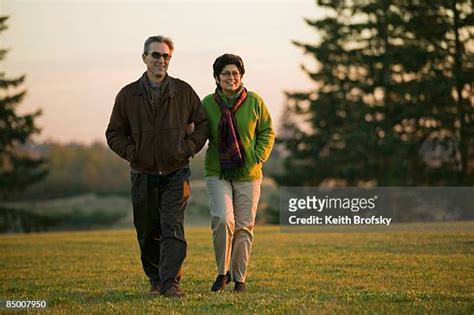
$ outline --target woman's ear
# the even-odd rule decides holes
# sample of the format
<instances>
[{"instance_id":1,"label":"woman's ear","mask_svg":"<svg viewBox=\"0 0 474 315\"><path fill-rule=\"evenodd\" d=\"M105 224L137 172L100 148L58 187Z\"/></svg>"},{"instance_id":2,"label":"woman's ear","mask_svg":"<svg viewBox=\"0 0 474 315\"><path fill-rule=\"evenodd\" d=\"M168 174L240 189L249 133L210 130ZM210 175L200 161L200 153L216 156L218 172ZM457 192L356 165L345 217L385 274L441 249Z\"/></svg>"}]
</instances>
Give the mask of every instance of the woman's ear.
<instances>
[{"instance_id":1,"label":"woman's ear","mask_svg":"<svg viewBox=\"0 0 474 315\"><path fill-rule=\"evenodd\" d=\"M220 83L220 82L217 76L215 78L214 76L216 84L219 85Z\"/></svg>"}]
</instances>

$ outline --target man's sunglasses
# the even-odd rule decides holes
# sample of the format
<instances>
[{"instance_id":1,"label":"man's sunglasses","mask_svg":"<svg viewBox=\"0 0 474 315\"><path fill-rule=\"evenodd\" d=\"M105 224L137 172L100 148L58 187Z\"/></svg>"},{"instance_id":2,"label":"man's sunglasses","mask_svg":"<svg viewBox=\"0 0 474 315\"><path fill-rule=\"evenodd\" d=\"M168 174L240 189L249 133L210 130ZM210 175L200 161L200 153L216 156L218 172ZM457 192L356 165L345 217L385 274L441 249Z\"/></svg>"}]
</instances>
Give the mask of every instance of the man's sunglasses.
<instances>
[{"instance_id":1,"label":"man's sunglasses","mask_svg":"<svg viewBox=\"0 0 474 315\"><path fill-rule=\"evenodd\" d=\"M153 59L159 60L162 56L165 61L169 61L170 60L172 56L171 55L166 53L164 54L162 54L158 52L150 52L152 53L148 53L152 56Z\"/></svg>"}]
</instances>

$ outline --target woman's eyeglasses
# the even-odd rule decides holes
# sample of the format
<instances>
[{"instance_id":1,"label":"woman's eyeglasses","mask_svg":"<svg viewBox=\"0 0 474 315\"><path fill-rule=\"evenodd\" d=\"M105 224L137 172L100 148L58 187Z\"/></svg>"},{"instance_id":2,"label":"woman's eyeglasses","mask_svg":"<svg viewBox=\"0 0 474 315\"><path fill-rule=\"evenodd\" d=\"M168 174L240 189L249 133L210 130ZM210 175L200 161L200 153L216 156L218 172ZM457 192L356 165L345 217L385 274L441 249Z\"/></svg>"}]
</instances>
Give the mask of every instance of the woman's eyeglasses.
<instances>
[{"instance_id":1,"label":"woman's eyeglasses","mask_svg":"<svg viewBox=\"0 0 474 315\"><path fill-rule=\"evenodd\" d=\"M240 73L236 71L232 72L224 71L226 72L221 72L221 75L225 77L231 77L229 76L235 77L239 77L240 75Z\"/></svg>"}]
</instances>

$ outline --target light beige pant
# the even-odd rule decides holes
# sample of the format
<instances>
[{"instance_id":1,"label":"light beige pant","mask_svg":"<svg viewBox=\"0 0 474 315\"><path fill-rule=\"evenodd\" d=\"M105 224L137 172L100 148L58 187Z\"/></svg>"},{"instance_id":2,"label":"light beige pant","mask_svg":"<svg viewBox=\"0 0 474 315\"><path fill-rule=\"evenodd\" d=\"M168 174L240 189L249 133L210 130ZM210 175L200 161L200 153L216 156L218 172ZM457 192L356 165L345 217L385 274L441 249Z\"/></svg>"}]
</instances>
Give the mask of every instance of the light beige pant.
<instances>
[{"instance_id":1,"label":"light beige pant","mask_svg":"<svg viewBox=\"0 0 474 315\"><path fill-rule=\"evenodd\" d=\"M222 180L217 177L207 177L206 181L209 199L215 256L219 275L224 275L227 271L231 270L232 280L240 282L245 282L247 268L252 247L253 237L253 230L260 193L261 179L250 181L230 181Z\"/></svg>"}]
</instances>

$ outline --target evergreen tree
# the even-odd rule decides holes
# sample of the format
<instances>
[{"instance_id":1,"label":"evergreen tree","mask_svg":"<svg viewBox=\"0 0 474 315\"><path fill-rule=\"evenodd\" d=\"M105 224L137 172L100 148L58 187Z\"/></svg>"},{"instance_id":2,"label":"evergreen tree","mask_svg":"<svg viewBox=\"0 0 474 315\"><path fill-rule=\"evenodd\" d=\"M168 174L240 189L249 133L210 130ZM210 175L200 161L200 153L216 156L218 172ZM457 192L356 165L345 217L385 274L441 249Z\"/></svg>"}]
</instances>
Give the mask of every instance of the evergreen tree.
<instances>
[{"instance_id":1,"label":"evergreen tree","mask_svg":"<svg viewBox=\"0 0 474 315\"><path fill-rule=\"evenodd\" d=\"M5 200L14 193L21 191L30 185L44 178L47 172L45 168L45 162L43 159L34 157L24 149L22 149L22 145L25 145L32 135L39 132L39 130L33 121L41 114L39 110L32 114L19 115L17 112L17 107L26 94L25 90L18 91L26 76L11 79L7 78L4 73L0 73L0 198ZM6 21L9 17L0 17L0 32L7 29ZM7 51L5 48L0 51L0 61L5 58Z\"/></svg>"},{"instance_id":2,"label":"evergreen tree","mask_svg":"<svg viewBox=\"0 0 474 315\"><path fill-rule=\"evenodd\" d=\"M373 0L358 1L322 0L317 3L333 12L321 20L306 20L307 24L319 31L320 39L317 44L294 43L317 61L317 68L313 72L302 66L316 85L313 91L288 93L280 139L289 155L285 162L286 173L276 179L283 185L318 185L328 179L340 180L347 185L357 185L367 182L379 185L465 184L473 181L473 170L469 168L469 144L473 130L473 83L472 46L470 52L468 43L472 38L473 14L471 1L403 1ZM444 157L440 166L426 159L440 140L444 144L451 144L451 154Z\"/></svg>"}]
</instances>

